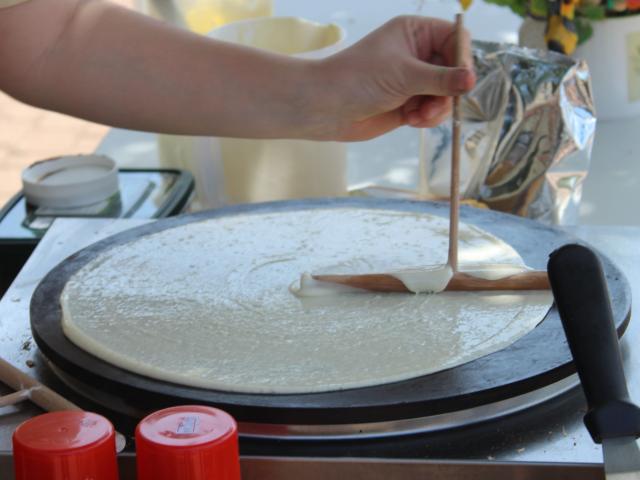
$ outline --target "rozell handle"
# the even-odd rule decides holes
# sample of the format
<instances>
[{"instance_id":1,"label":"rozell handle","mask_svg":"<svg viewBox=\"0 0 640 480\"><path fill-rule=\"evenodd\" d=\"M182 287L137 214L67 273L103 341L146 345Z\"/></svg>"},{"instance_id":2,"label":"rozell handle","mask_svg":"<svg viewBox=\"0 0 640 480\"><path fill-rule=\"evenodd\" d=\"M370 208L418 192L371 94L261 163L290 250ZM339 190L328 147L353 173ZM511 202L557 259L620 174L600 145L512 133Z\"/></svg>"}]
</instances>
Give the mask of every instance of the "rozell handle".
<instances>
[{"instance_id":1,"label":"rozell handle","mask_svg":"<svg viewBox=\"0 0 640 480\"><path fill-rule=\"evenodd\" d=\"M611 438L640 435L640 409L630 402L623 369L621 356L606 283L600 261L591 250L581 245L571 244L562 247L551 254L548 264L548 275L556 303L588 404L589 410L584 419L586 426L595 442L600 443L603 438Z\"/></svg>"}]
</instances>

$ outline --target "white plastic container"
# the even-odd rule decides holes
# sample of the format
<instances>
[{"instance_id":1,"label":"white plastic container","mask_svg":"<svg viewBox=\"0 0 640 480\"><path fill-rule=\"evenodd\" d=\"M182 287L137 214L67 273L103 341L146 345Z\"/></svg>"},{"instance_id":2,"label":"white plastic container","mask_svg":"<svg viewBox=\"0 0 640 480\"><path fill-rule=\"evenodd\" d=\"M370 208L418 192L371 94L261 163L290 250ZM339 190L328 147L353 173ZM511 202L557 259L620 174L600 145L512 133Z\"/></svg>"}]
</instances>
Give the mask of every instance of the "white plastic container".
<instances>
[{"instance_id":1,"label":"white plastic container","mask_svg":"<svg viewBox=\"0 0 640 480\"><path fill-rule=\"evenodd\" d=\"M36 206L50 208L70 208L81 207L94 204L104 200L119 192L118 173L116 164L111 158L101 155L74 155L53 158L35 163L22 171L23 192L28 202Z\"/></svg>"},{"instance_id":2,"label":"white plastic container","mask_svg":"<svg viewBox=\"0 0 640 480\"><path fill-rule=\"evenodd\" d=\"M577 48L572 57L587 60L592 78L593 91L598 119L604 120L631 117L640 115L640 14L622 17L613 17L598 21L592 21L593 31L593 36Z\"/></svg>"},{"instance_id":3,"label":"white plastic container","mask_svg":"<svg viewBox=\"0 0 640 480\"><path fill-rule=\"evenodd\" d=\"M271 140L162 136L158 137L161 165L185 168L191 171L196 179L197 208L210 208L222 205L286 199L345 195L347 191L346 172L346 146L338 142L321 142L298 140ZM242 44L275 52L307 58L322 58L338 51L344 44L345 33L339 26L331 24L320 24L294 17L272 17L245 20L226 25L212 31L209 36L222 40Z\"/></svg>"}]
</instances>

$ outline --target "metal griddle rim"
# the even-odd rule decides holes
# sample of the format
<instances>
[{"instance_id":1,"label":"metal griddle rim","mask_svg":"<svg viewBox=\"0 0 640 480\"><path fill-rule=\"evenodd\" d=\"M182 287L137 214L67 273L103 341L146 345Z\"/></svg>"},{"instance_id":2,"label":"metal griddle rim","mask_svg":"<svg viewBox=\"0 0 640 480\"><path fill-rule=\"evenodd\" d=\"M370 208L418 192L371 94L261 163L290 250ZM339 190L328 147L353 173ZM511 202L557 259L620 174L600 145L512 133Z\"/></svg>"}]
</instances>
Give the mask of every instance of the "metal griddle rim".
<instances>
[{"instance_id":1,"label":"metal griddle rim","mask_svg":"<svg viewBox=\"0 0 640 480\"><path fill-rule=\"evenodd\" d=\"M83 351L67 340L62 332L60 307L57 299L70 276L102 252L145 235L193 222L232 215L269 213L300 210L336 208L359 208L429 213L446 217L449 208L445 203L382 199L355 199L348 198L292 201L237 206L166 219L123 232L83 249L62 262L45 277L36 290L31 302L31 321L34 338L42 352L61 370L85 383L103 388L132 402L144 405L148 411L180 403L195 402L215 405L228 411L241 422L271 424L313 425L371 423L425 417L487 405L531 392L557 382L575 373L555 305L538 327L506 349L454 368L423 377L379 386L313 394L267 395L224 392L187 387L144 377L109 364ZM462 207L461 221L476 225L509 242L533 268L545 268L547 254L559 245L578 240L561 230L519 217L492 211ZM630 317L631 300L630 287L620 270L602 255L611 294L616 326L620 335L624 332ZM526 353L538 351L543 345L545 354L539 358Z\"/></svg>"}]
</instances>

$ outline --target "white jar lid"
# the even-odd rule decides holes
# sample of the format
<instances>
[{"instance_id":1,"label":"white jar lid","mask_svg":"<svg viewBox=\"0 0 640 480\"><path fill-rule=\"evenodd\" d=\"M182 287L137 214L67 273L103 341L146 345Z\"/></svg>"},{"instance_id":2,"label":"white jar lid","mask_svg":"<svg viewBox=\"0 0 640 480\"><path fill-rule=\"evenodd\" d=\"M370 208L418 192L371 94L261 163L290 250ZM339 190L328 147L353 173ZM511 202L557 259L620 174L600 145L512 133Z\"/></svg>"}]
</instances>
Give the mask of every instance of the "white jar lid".
<instances>
[{"instance_id":1,"label":"white jar lid","mask_svg":"<svg viewBox=\"0 0 640 480\"><path fill-rule=\"evenodd\" d=\"M79 207L93 204L106 199L119 191L117 165L111 158L101 155L74 155L58 157L34 163L22 172L23 191L28 203L39 207L60 208Z\"/></svg>"}]
</instances>

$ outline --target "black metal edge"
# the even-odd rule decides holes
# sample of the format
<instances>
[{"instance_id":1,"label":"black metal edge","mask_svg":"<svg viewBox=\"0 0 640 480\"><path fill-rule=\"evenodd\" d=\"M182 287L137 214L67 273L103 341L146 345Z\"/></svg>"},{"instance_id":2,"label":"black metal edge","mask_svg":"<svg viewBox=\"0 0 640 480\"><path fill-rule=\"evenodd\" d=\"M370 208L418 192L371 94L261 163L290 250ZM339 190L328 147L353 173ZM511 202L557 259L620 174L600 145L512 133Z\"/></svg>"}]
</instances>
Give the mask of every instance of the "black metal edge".
<instances>
[{"instance_id":1,"label":"black metal edge","mask_svg":"<svg viewBox=\"0 0 640 480\"><path fill-rule=\"evenodd\" d=\"M35 247L41 239L38 237L36 238L10 238L0 239L0 246L5 245L18 245L22 246L25 245ZM4 219L9 212L14 208L23 197L23 190L21 189L8 200L0 210L0 222Z\"/></svg>"},{"instance_id":2,"label":"black metal edge","mask_svg":"<svg viewBox=\"0 0 640 480\"><path fill-rule=\"evenodd\" d=\"M362 464L371 461L369 473L376 472L390 479L395 478L412 479L425 478L426 475L436 479L449 478L460 478L482 480L498 478L516 478L525 479L544 478L550 480L602 480L604 476L602 464L590 463L511 462L482 460L440 460L436 459L422 460L418 464L399 460L386 460L381 457L374 459L334 457L328 458L261 456L248 456L242 455L240 459L243 480L257 480L277 476L283 480L290 480L302 478L318 479L335 478L348 478L365 473ZM120 480L136 480L136 457L134 453L120 453L117 457ZM0 455L0 477L6 480L14 480L13 454L4 450ZM360 463L354 468L349 468L352 463Z\"/></svg>"},{"instance_id":3,"label":"black metal edge","mask_svg":"<svg viewBox=\"0 0 640 480\"><path fill-rule=\"evenodd\" d=\"M21 188L21 190L11 197L0 210L0 222L7 214L18 202L22 197L23 192Z\"/></svg>"},{"instance_id":4,"label":"black metal edge","mask_svg":"<svg viewBox=\"0 0 640 480\"><path fill-rule=\"evenodd\" d=\"M152 218L156 219L163 218L180 214L186 206L195 187L195 180L191 172L186 170L167 168L156 169L148 168L121 168L118 172L129 173L148 173L171 174L176 176L173 185L173 194L165 200L165 202L158 208L156 213Z\"/></svg>"},{"instance_id":5,"label":"black metal edge","mask_svg":"<svg viewBox=\"0 0 640 480\"><path fill-rule=\"evenodd\" d=\"M164 204L159 207L157 213L151 218L162 218L176 215L182 212L188 201L189 197L195 186L195 180L192 174L186 170L165 168L161 169L131 168L119 168L118 173L160 173L171 174L176 176L174 183L175 193L166 200ZM24 192L21 188L17 193L10 198L0 209L0 222L8 213L24 196ZM34 239L30 239L25 243L32 243L36 244L40 241L40 237ZM7 239L13 243L26 239Z\"/></svg>"},{"instance_id":6,"label":"black metal edge","mask_svg":"<svg viewBox=\"0 0 640 480\"><path fill-rule=\"evenodd\" d=\"M9 245L11 246L26 247L30 247L31 251L33 251L41 239L37 238L33 238L29 239L21 238L5 238L0 240L0 247Z\"/></svg>"},{"instance_id":7,"label":"black metal edge","mask_svg":"<svg viewBox=\"0 0 640 480\"><path fill-rule=\"evenodd\" d=\"M359 207L384 210L394 207L400 210L447 214L448 204L416 202L402 200L336 199L322 199L235 206L218 210L174 217L132 229L94 244L69 257L50 272L36 289L31 304L32 329L38 346L62 370L90 384L98 382L107 389L125 389L129 398L138 400L153 409L194 400L215 405L225 409L242 421L274 423L354 423L380 421L429 415L468 408L505 399L534 390L572 374L574 370L564 337L555 339L564 345L564 354L553 360L557 366L512 382L507 387L498 384L478 392L470 381L474 369L485 370L487 361L493 365L500 364L509 351L519 350L531 335L546 335L548 326L553 322L561 325L555 306L536 329L506 349L446 371L427 376L381 386L313 394L281 395L239 394L186 387L140 376L111 365L81 350L65 338L60 327L57 332L47 332L47 341L41 334L42 327L60 325L60 307L45 304L48 299L58 298L68 277L103 251L128 242L142 235L157 232L195 221L242 213L256 214L267 212L315 208ZM622 288L615 303L619 333L623 332L630 318L630 288L623 275L610 261L603 257L609 284L616 282ZM464 384L466 388L451 397L424 400L432 381L443 375ZM570 241L577 240L564 232L532 221L497 212L483 211L482 215L498 222L509 221L527 225L532 232L553 231ZM462 208L461 220L466 221L467 212L478 209ZM100 365L98 380L95 372L85 365ZM53 334L57 345L48 346ZM390 406L388 396L395 397L396 402ZM514 365L503 365L509 371ZM544 337L547 346L551 339ZM561 332L560 326L555 333Z\"/></svg>"}]
</instances>

